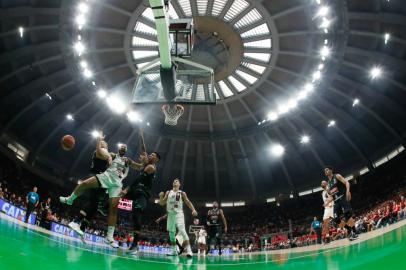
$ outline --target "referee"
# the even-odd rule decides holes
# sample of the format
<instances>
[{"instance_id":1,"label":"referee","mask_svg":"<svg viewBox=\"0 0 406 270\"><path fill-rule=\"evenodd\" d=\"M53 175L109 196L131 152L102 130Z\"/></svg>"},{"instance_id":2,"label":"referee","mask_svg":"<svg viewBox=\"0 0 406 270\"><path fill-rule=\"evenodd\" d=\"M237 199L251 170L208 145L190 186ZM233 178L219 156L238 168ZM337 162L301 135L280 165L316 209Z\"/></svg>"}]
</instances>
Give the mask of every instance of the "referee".
<instances>
[{"instance_id":1,"label":"referee","mask_svg":"<svg viewBox=\"0 0 406 270\"><path fill-rule=\"evenodd\" d=\"M314 219L312 223L311 222L311 227L310 231L315 233L317 236L317 244L321 244L322 242L322 226L320 221L318 221L317 217L314 217Z\"/></svg>"},{"instance_id":2,"label":"referee","mask_svg":"<svg viewBox=\"0 0 406 270\"><path fill-rule=\"evenodd\" d=\"M37 187L34 187L32 191L27 194L26 199L27 207L26 211L25 222L28 223L28 219L30 215L37 206L39 202L39 197L37 193Z\"/></svg>"}]
</instances>

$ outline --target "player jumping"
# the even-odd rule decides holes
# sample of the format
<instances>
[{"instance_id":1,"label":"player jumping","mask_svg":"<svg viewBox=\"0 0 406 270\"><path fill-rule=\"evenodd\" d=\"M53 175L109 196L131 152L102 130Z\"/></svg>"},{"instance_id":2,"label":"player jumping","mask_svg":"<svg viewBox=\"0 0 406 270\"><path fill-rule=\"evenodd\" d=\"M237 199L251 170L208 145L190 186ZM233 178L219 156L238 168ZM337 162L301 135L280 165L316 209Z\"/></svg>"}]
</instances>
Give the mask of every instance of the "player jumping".
<instances>
[{"instance_id":1,"label":"player jumping","mask_svg":"<svg viewBox=\"0 0 406 270\"><path fill-rule=\"evenodd\" d=\"M125 156L128 147L124 144L121 144L117 154L113 153L109 153L106 151L102 151L104 160L108 160L111 164L105 172L89 178L82 182L76 187L71 195L67 197L60 197L61 203L72 205L75 199L83 194L87 190L101 187L107 189L109 194L108 230L107 231L106 242L110 244L114 248L119 248L118 244L113 240L114 232L117 221L117 208L120 198L120 194L122 190L122 182L128 174L130 167L136 170L143 168L143 165L135 162Z\"/></svg>"},{"instance_id":2,"label":"player jumping","mask_svg":"<svg viewBox=\"0 0 406 270\"><path fill-rule=\"evenodd\" d=\"M140 173L134 183L123 190L120 195L125 196L133 201L133 211L132 209L134 232L133 241L130 246L129 251L132 255L136 255L138 252L138 242L140 238L141 232L142 221L142 217L147 206L149 200L151 196L152 185L154 181L156 172L156 165L159 161L161 157L157 152L152 152L149 156L146 151L143 135L140 130L140 140L141 148L140 161L143 166L139 169Z\"/></svg>"},{"instance_id":3,"label":"player jumping","mask_svg":"<svg viewBox=\"0 0 406 270\"><path fill-rule=\"evenodd\" d=\"M106 189L102 188L94 189L90 191L91 193L89 197L90 199L87 206L83 207L79 212L78 218L68 224L70 228L77 232L83 239L85 227L90 224L89 220L94 216L97 211L104 215L104 211L107 198L106 193ZM92 157L92 161L90 169L90 174L95 175L100 174L106 171L108 167L111 162L111 157L106 159L103 153L108 153L108 145L105 140L103 134L100 134L97 140L96 149Z\"/></svg>"}]
</instances>

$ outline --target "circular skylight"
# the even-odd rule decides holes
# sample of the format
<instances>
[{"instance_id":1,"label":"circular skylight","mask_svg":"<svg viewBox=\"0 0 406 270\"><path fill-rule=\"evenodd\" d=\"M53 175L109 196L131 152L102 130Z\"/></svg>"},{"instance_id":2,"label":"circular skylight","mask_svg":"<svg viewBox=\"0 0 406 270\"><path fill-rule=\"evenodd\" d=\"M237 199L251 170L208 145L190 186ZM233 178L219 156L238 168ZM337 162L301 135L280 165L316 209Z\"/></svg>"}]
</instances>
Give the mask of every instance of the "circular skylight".
<instances>
[{"instance_id":1,"label":"circular skylight","mask_svg":"<svg viewBox=\"0 0 406 270\"><path fill-rule=\"evenodd\" d=\"M272 42L270 28L267 21L258 9L245 0L214 0L211 7L208 0L200 0L194 1L192 6L190 0L171 0L170 5L169 14L171 19L198 17L204 16L213 17L221 20L231 26L235 31L241 37L243 49L243 54L239 66L235 69L226 77L219 80L215 83L215 91L217 99L224 99L238 94L246 90L256 84L257 82L270 66ZM132 44L131 50L133 59L138 70L153 60L159 57L158 49L157 34L155 28L154 16L150 7L141 10L141 14L138 18L133 29Z\"/></svg>"}]
</instances>

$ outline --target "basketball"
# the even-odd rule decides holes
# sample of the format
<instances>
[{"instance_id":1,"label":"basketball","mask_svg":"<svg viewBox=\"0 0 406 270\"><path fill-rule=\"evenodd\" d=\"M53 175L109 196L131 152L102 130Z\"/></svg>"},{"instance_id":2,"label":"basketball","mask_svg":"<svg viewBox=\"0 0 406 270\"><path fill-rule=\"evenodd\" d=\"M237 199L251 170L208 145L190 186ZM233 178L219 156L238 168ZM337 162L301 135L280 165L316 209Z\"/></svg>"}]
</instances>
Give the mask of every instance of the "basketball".
<instances>
[{"instance_id":1,"label":"basketball","mask_svg":"<svg viewBox=\"0 0 406 270\"><path fill-rule=\"evenodd\" d=\"M73 149L75 145L75 140L73 136L70 135L66 135L62 137L61 141L61 145L62 147L65 151L69 151Z\"/></svg>"}]
</instances>

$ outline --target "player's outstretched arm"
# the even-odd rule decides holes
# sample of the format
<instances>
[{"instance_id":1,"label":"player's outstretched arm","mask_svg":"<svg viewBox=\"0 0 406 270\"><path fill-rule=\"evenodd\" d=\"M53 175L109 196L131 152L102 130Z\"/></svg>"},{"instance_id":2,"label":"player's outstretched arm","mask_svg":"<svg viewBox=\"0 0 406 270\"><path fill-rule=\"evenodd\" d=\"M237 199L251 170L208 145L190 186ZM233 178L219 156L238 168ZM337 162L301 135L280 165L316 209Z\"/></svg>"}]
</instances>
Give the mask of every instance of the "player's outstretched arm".
<instances>
[{"instance_id":1,"label":"player's outstretched arm","mask_svg":"<svg viewBox=\"0 0 406 270\"><path fill-rule=\"evenodd\" d=\"M105 137L102 132L97 140L96 149L96 156L101 159L106 160L111 164L112 160L112 157L108 151L108 149L102 147L102 144L105 138Z\"/></svg>"},{"instance_id":2,"label":"player's outstretched arm","mask_svg":"<svg viewBox=\"0 0 406 270\"><path fill-rule=\"evenodd\" d=\"M185 192L182 192L182 198L185 203L189 208L192 212L193 217L194 216L197 216L197 212L194 207L190 200L188 198Z\"/></svg>"},{"instance_id":3,"label":"player's outstretched arm","mask_svg":"<svg viewBox=\"0 0 406 270\"><path fill-rule=\"evenodd\" d=\"M222 219L224 227L224 232L227 233L228 229L227 222L222 209L220 209L220 215Z\"/></svg>"},{"instance_id":4,"label":"player's outstretched arm","mask_svg":"<svg viewBox=\"0 0 406 270\"><path fill-rule=\"evenodd\" d=\"M144 164L140 163L138 163L129 158L128 159L128 164L131 168L135 170L140 171L144 168Z\"/></svg>"},{"instance_id":5,"label":"player's outstretched arm","mask_svg":"<svg viewBox=\"0 0 406 270\"><path fill-rule=\"evenodd\" d=\"M342 175L338 174L336 174L337 179L344 184L345 184L346 188L346 197L347 201L350 201L351 200L350 185L349 181L346 180Z\"/></svg>"},{"instance_id":6,"label":"player's outstretched arm","mask_svg":"<svg viewBox=\"0 0 406 270\"><path fill-rule=\"evenodd\" d=\"M146 154L146 149L145 142L143 134L143 131L140 127L139 131L140 147L141 147L140 149L140 153L142 154Z\"/></svg>"},{"instance_id":7,"label":"player's outstretched arm","mask_svg":"<svg viewBox=\"0 0 406 270\"><path fill-rule=\"evenodd\" d=\"M159 195L159 204L162 206L166 205L167 199L168 199L169 191L167 191L164 195L164 192L160 192Z\"/></svg>"},{"instance_id":8,"label":"player's outstretched arm","mask_svg":"<svg viewBox=\"0 0 406 270\"><path fill-rule=\"evenodd\" d=\"M146 149L145 142L143 134L143 131L140 127L139 131L140 149L139 162L143 164L144 166L148 164L148 155L146 151L147 151Z\"/></svg>"},{"instance_id":9,"label":"player's outstretched arm","mask_svg":"<svg viewBox=\"0 0 406 270\"><path fill-rule=\"evenodd\" d=\"M161 221L167 218L167 214L164 215L155 220L155 222L159 224Z\"/></svg>"}]
</instances>

